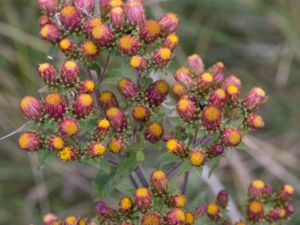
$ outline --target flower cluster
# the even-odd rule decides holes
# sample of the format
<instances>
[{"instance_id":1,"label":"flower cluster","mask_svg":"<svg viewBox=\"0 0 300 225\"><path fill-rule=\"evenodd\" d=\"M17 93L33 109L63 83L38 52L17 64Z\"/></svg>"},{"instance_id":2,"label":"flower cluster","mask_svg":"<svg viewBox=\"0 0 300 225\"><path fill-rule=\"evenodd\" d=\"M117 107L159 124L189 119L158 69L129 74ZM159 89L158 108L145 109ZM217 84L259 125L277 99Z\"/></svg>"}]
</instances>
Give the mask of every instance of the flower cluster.
<instances>
[{"instance_id":1,"label":"flower cluster","mask_svg":"<svg viewBox=\"0 0 300 225\"><path fill-rule=\"evenodd\" d=\"M51 213L47 213L49 214L44 215L43 220L43 225L77 225L75 224L82 225L98 225L87 218L76 217L76 216L71 215L66 217L62 219L57 216L57 215Z\"/></svg>"},{"instance_id":2,"label":"flower cluster","mask_svg":"<svg viewBox=\"0 0 300 225\"><path fill-rule=\"evenodd\" d=\"M193 166L201 166L210 159L220 156L224 151L224 147L233 147L237 146L241 143L244 132L261 128L264 126L263 118L256 113L257 108L268 99L263 89L259 87L255 87L248 92L244 97L241 97L242 84L239 78L234 75L225 77L224 72L224 64L221 62L216 63L211 68L205 69L204 63L199 55L194 54L188 57L187 62L188 66L179 68L174 75L174 79L177 81L172 87L173 95L177 101L176 106L176 110L179 117L190 126L192 127L191 132L182 138L182 142L174 133L166 142L166 149L170 152L182 158L187 158ZM188 137L189 143L184 143Z\"/></svg>"}]
</instances>

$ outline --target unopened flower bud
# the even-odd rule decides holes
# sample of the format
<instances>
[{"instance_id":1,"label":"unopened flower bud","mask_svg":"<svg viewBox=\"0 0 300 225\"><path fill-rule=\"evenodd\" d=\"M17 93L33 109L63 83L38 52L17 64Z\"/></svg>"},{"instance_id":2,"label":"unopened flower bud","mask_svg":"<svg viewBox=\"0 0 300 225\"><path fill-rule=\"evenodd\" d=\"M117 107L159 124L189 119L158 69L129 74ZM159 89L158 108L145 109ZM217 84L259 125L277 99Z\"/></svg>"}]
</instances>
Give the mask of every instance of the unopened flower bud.
<instances>
[{"instance_id":1,"label":"unopened flower bud","mask_svg":"<svg viewBox=\"0 0 300 225\"><path fill-rule=\"evenodd\" d=\"M133 202L131 198L129 197L124 197L120 200L119 204L119 208L122 213L125 214L130 213L133 208Z\"/></svg>"},{"instance_id":2,"label":"unopened flower bud","mask_svg":"<svg viewBox=\"0 0 300 225\"><path fill-rule=\"evenodd\" d=\"M161 30L160 25L157 21L153 20L147 20L142 26L141 24L140 31L140 35L141 39L145 41L147 43L151 43L155 41L159 36Z\"/></svg>"},{"instance_id":3,"label":"unopened flower bud","mask_svg":"<svg viewBox=\"0 0 300 225\"><path fill-rule=\"evenodd\" d=\"M150 207L152 202L152 198L148 189L146 188L139 188L135 191L134 198L134 203L137 209L141 211L145 211L146 210Z\"/></svg>"},{"instance_id":4,"label":"unopened flower bud","mask_svg":"<svg viewBox=\"0 0 300 225\"><path fill-rule=\"evenodd\" d=\"M81 15L79 10L74 6L66 6L62 8L60 12L60 19L61 23L66 29L70 30L74 30L78 28L79 28L81 21Z\"/></svg>"},{"instance_id":5,"label":"unopened flower bud","mask_svg":"<svg viewBox=\"0 0 300 225\"><path fill-rule=\"evenodd\" d=\"M94 132L94 135L95 139L100 140L104 138L107 134L109 130L110 126L110 122L106 119L102 119L97 122L97 126Z\"/></svg>"},{"instance_id":6,"label":"unopened flower bud","mask_svg":"<svg viewBox=\"0 0 300 225\"><path fill-rule=\"evenodd\" d=\"M75 119L71 118L64 118L61 122L60 120L59 127L60 133L64 136L70 137L68 136L74 136L79 130L79 125L77 121Z\"/></svg>"},{"instance_id":7,"label":"unopened flower bud","mask_svg":"<svg viewBox=\"0 0 300 225\"><path fill-rule=\"evenodd\" d=\"M222 143L227 146L235 146L239 145L242 140L242 136L241 132L237 129L232 127L228 127L223 130L221 136Z\"/></svg>"},{"instance_id":8,"label":"unopened flower bud","mask_svg":"<svg viewBox=\"0 0 300 225\"><path fill-rule=\"evenodd\" d=\"M110 123L112 127L115 131L121 132L127 129L127 120L124 112L120 109L116 107L111 107L106 111L106 115L108 120Z\"/></svg>"},{"instance_id":9,"label":"unopened flower bud","mask_svg":"<svg viewBox=\"0 0 300 225\"><path fill-rule=\"evenodd\" d=\"M169 12L166 13L160 17L158 21L161 26L162 33L166 35L167 35L176 31L176 30L179 25L179 19L177 15L173 13Z\"/></svg>"},{"instance_id":10,"label":"unopened flower bud","mask_svg":"<svg viewBox=\"0 0 300 225\"><path fill-rule=\"evenodd\" d=\"M115 136L117 137L113 137L108 144L108 146L109 150L113 153L118 154L123 151L125 146L126 142L125 138L121 136Z\"/></svg>"},{"instance_id":11,"label":"unopened flower bud","mask_svg":"<svg viewBox=\"0 0 300 225\"><path fill-rule=\"evenodd\" d=\"M215 130L219 128L221 124L222 120L222 114L220 109L214 106L207 106L207 108L206 106L202 112L201 117L201 119L202 123L205 128L209 130Z\"/></svg>"},{"instance_id":12,"label":"unopened flower bud","mask_svg":"<svg viewBox=\"0 0 300 225\"><path fill-rule=\"evenodd\" d=\"M139 0L129 0L126 2L126 6L125 9L128 21L131 25L135 26L143 24L145 20L145 15L144 8L141 1Z\"/></svg>"},{"instance_id":13,"label":"unopened flower bud","mask_svg":"<svg viewBox=\"0 0 300 225\"><path fill-rule=\"evenodd\" d=\"M175 80L183 85L187 88L189 89L192 85L192 81L191 74L189 69L185 67L180 67L182 68L179 68L176 72L174 76Z\"/></svg>"},{"instance_id":14,"label":"unopened flower bud","mask_svg":"<svg viewBox=\"0 0 300 225\"><path fill-rule=\"evenodd\" d=\"M239 78L234 75L231 75L225 79L222 86L225 91L229 85L232 85L236 87L240 90L242 86L242 84Z\"/></svg>"},{"instance_id":15,"label":"unopened flower bud","mask_svg":"<svg viewBox=\"0 0 300 225\"><path fill-rule=\"evenodd\" d=\"M53 13L57 12L58 4L57 0L38 0L39 6L46 14L50 15L51 14L55 14Z\"/></svg>"},{"instance_id":16,"label":"unopened flower bud","mask_svg":"<svg viewBox=\"0 0 300 225\"><path fill-rule=\"evenodd\" d=\"M68 38L65 38L61 40L60 39L59 46L60 49L65 55L70 56L73 54L74 54L75 50L75 45L72 40Z\"/></svg>"},{"instance_id":17,"label":"unopened flower bud","mask_svg":"<svg viewBox=\"0 0 300 225\"><path fill-rule=\"evenodd\" d=\"M150 85L146 90L146 99L148 103L152 106L152 105L157 106L161 104L166 98L169 90L169 86L166 81L162 80L158 80Z\"/></svg>"},{"instance_id":18,"label":"unopened flower bud","mask_svg":"<svg viewBox=\"0 0 300 225\"><path fill-rule=\"evenodd\" d=\"M44 15L39 18L39 23L40 27L42 27L46 25L47 24L52 24L53 23L51 18L47 16L44 16Z\"/></svg>"},{"instance_id":19,"label":"unopened flower bud","mask_svg":"<svg viewBox=\"0 0 300 225\"><path fill-rule=\"evenodd\" d=\"M175 139L169 139L166 143L166 147L169 152L174 154L180 157L184 157L186 154L185 147L179 140Z\"/></svg>"},{"instance_id":20,"label":"unopened flower bud","mask_svg":"<svg viewBox=\"0 0 300 225\"><path fill-rule=\"evenodd\" d=\"M62 36L62 34L60 30L56 25L52 24L47 24L43 26L42 25L40 32L41 37L46 41L53 44L57 43L61 38Z\"/></svg>"},{"instance_id":21,"label":"unopened flower bud","mask_svg":"<svg viewBox=\"0 0 300 225\"><path fill-rule=\"evenodd\" d=\"M173 208L173 207L176 208L183 208L185 205L187 201L186 197L183 195L172 195L174 196L170 196L167 201L168 205Z\"/></svg>"},{"instance_id":22,"label":"unopened flower bud","mask_svg":"<svg viewBox=\"0 0 300 225\"><path fill-rule=\"evenodd\" d=\"M84 33L85 34L89 36L90 36L93 28L97 26L102 24L102 21L98 18L96 17L92 17L90 18L83 24L83 28L82 29Z\"/></svg>"},{"instance_id":23,"label":"unopened flower bud","mask_svg":"<svg viewBox=\"0 0 300 225\"><path fill-rule=\"evenodd\" d=\"M179 43L179 37L174 33L172 33L168 35L165 39L163 43L163 47L164 47L168 48L173 51L174 50L176 49Z\"/></svg>"},{"instance_id":24,"label":"unopened flower bud","mask_svg":"<svg viewBox=\"0 0 300 225\"><path fill-rule=\"evenodd\" d=\"M84 41L86 42L82 43L81 48L81 53L84 58L88 60L94 60L97 56L99 52L99 50L95 43L92 41Z\"/></svg>"},{"instance_id":25,"label":"unopened flower bud","mask_svg":"<svg viewBox=\"0 0 300 225\"><path fill-rule=\"evenodd\" d=\"M146 127L144 131L144 135L145 139L152 143L156 143L156 142L160 141L164 133L164 129L162 125L156 122L152 122Z\"/></svg>"},{"instance_id":26,"label":"unopened flower bud","mask_svg":"<svg viewBox=\"0 0 300 225\"><path fill-rule=\"evenodd\" d=\"M182 96L184 97L180 98L176 105L176 110L178 114L181 118L182 119L187 122L191 122L195 120L197 116L197 107L194 101L193 101L189 99L185 97L187 96Z\"/></svg>"},{"instance_id":27,"label":"unopened flower bud","mask_svg":"<svg viewBox=\"0 0 300 225\"><path fill-rule=\"evenodd\" d=\"M94 10L94 0L75 0L75 6L77 9L85 14L92 14Z\"/></svg>"},{"instance_id":28,"label":"unopened flower bud","mask_svg":"<svg viewBox=\"0 0 300 225\"><path fill-rule=\"evenodd\" d=\"M208 150L208 155L211 159L212 158L216 157L220 155L224 152L224 148L223 145L219 144L215 144L211 146L210 146Z\"/></svg>"},{"instance_id":29,"label":"unopened flower bud","mask_svg":"<svg viewBox=\"0 0 300 225\"><path fill-rule=\"evenodd\" d=\"M289 199L293 198L295 190L293 186L288 184L284 184L281 188L278 194L279 199L283 201L289 200Z\"/></svg>"},{"instance_id":30,"label":"unopened flower bud","mask_svg":"<svg viewBox=\"0 0 300 225\"><path fill-rule=\"evenodd\" d=\"M194 149L189 153L189 160L192 166L198 167L203 165L205 161L206 156L204 151L201 149L196 149L198 148Z\"/></svg>"},{"instance_id":31,"label":"unopened flower bud","mask_svg":"<svg viewBox=\"0 0 300 225\"><path fill-rule=\"evenodd\" d=\"M87 150L88 154L91 158L95 158L100 157L104 155L106 151L105 146L104 147L103 143L99 142L94 142L89 145Z\"/></svg>"},{"instance_id":32,"label":"unopened flower bud","mask_svg":"<svg viewBox=\"0 0 300 225\"><path fill-rule=\"evenodd\" d=\"M155 171L151 174L151 183L153 190L156 194L161 195L167 192L168 188L168 180L167 176L163 171L159 170Z\"/></svg>"},{"instance_id":33,"label":"unopened flower bud","mask_svg":"<svg viewBox=\"0 0 300 225\"><path fill-rule=\"evenodd\" d=\"M252 113L253 114L249 114L246 118L246 122L249 128L253 130L259 129L264 127L264 122L262 117L256 114Z\"/></svg>"},{"instance_id":34,"label":"unopened flower bud","mask_svg":"<svg viewBox=\"0 0 300 225\"><path fill-rule=\"evenodd\" d=\"M20 110L23 114L24 116L30 120L38 121L39 120L43 117L44 111L44 109L42 103L37 98L30 96L26 96L21 100L20 105Z\"/></svg>"},{"instance_id":35,"label":"unopened flower bud","mask_svg":"<svg viewBox=\"0 0 300 225\"><path fill-rule=\"evenodd\" d=\"M171 225L185 225L186 220L185 219L185 214L183 210L177 208L173 208L168 212L167 213L164 219L166 223L166 224Z\"/></svg>"},{"instance_id":36,"label":"unopened flower bud","mask_svg":"<svg viewBox=\"0 0 300 225\"><path fill-rule=\"evenodd\" d=\"M289 216L293 215L294 214L296 210L295 206L291 205L292 204L287 204L285 207L286 215Z\"/></svg>"},{"instance_id":37,"label":"unopened flower bud","mask_svg":"<svg viewBox=\"0 0 300 225\"><path fill-rule=\"evenodd\" d=\"M207 206L205 205L201 205L199 206L195 209L194 214L196 218L202 217L206 212L207 210Z\"/></svg>"},{"instance_id":38,"label":"unopened flower bud","mask_svg":"<svg viewBox=\"0 0 300 225\"><path fill-rule=\"evenodd\" d=\"M129 56L136 55L140 46L140 42L135 36L131 35L123 35L118 41L118 46L121 52L124 54Z\"/></svg>"},{"instance_id":39,"label":"unopened flower bud","mask_svg":"<svg viewBox=\"0 0 300 225\"><path fill-rule=\"evenodd\" d=\"M220 215L220 210L219 206L215 203L211 203L207 205L207 212L206 212L209 218L213 219L211 220L215 220L219 219Z\"/></svg>"},{"instance_id":40,"label":"unopened flower bud","mask_svg":"<svg viewBox=\"0 0 300 225\"><path fill-rule=\"evenodd\" d=\"M79 94L75 99L73 106L73 111L76 116L80 118L88 116L93 111L94 103L93 97L89 94Z\"/></svg>"},{"instance_id":41,"label":"unopened flower bud","mask_svg":"<svg viewBox=\"0 0 300 225\"><path fill-rule=\"evenodd\" d=\"M110 7L109 2L110 4L110 0L99 0L99 4L101 12L101 16L104 17L106 16L109 11Z\"/></svg>"},{"instance_id":42,"label":"unopened flower bud","mask_svg":"<svg viewBox=\"0 0 300 225\"><path fill-rule=\"evenodd\" d=\"M263 195L265 191L265 183L261 180L256 180L258 179L254 180L253 180L250 185L248 189L248 195L250 199L259 199L264 196Z\"/></svg>"},{"instance_id":43,"label":"unopened flower bud","mask_svg":"<svg viewBox=\"0 0 300 225\"><path fill-rule=\"evenodd\" d=\"M44 105L46 113L48 114L50 118L62 118L66 111L66 103L64 99L59 93L55 92L51 92L47 94L44 99Z\"/></svg>"},{"instance_id":44,"label":"unopened flower bud","mask_svg":"<svg viewBox=\"0 0 300 225\"><path fill-rule=\"evenodd\" d=\"M110 108L111 107L117 107L119 106L118 101L116 97L112 92L108 91L105 91L101 92L98 98L99 103L101 108L104 112Z\"/></svg>"},{"instance_id":45,"label":"unopened flower bud","mask_svg":"<svg viewBox=\"0 0 300 225\"><path fill-rule=\"evenodd\" d=\"M238 102L240 94L240 90L234 85L228 85L226 89L225 88L226 94L226 99L228 103L232 104L236 104Z\"/></svg>"},{"instance_id":46,"label":"unopened flower bud","mask_svg":"<svg viewBox=\"0 0 300 225\"><path fill-rule=\"evenodd\" d=\"M61 221L59 219L57 215L50 213L49 213L43 216L43 225L61 225Z\"/></svg>"},{"instance_id":47,"label":"unopened flower bud","mask_svg":"<svg viewBox=\"0 0 300 225\"><path fill-rule=\"evenodd\" d=\"M242 220L241 220L237 222L233 225L247 225L246 222L245 222Z\"/></svg>"},{"instance_id":48,"label":"unopened flower bud","mask_svg":"<svg viewBox=\"0 0 300 225\"><path fill-rule=\"evenodd\" d=\"M220 88L212 92L211 93L209 96L208 101L208 105L214 106L219 108L223 108L225 106L226 102L226 94L224 90Z\"/></svg>"},{"instance_id":49,"label":"unopened flower bud","mask_svg":"<svg viewBox=\"0 0 300 225\"><path fill-rule=\"evenodd\" d=\"M111 45L114 39L114 35L112 31L108 26L104 24L100 24L92 28L91 33L92 40L98 45L103 46L101 47L106 47Z\"/></svg>"},{"instance_id":50,"label":"unopened flower bud","mask_svg":"<svg viewBox=\"0 0 300 225\"><path fill-rule=\"evenodd\" d=\"M79 219L80 218L76 218L75 216L69 216L65 218L63 222L64 225L74 225L78 223Z\"/></svg>"},{"instance_id":51,"label":"unopened flower bud","mask_svg":"<svg viewBox=\"0 0 300 225\"><path fill-rule=\"evenodd\" d=\"M127 99L132 99L136 98L139 92L139 88L138 87L133 81L128 78L122 78L118 83L118 89L121 94Z\"/></svg>"},{"instance_id":52,"label":"unopened flower bud","mask_svg":"<svg viewBox=\"0 0 300 225\"><path fill-rule=\"evenodd\" d=\"M243 100L242 104L248 111L252 111L256 109L256 108L267 100L267 97L265 91L259 87L254 87L256 88L251 89L246 95Z\"/></svg>"},{"instance_id":53,"label":"unopened flower bud","mask_svg":"<svg viewBox=\"0 0 300 225\"><path fill-rule=\"evenodd\" d=\"M78 89L79 93L88 94L92 94L94 92L95 88L95 83L91 80L85 80L83 81L79 84L79 85Z\"/></svg>"},{"instance_id":54,"label":"unopened flower bud","mask_svg":"<svg viewBox=\"0 0 300 225\"><path fill-rule=\"evenodd\" d=\"M179 83L175 83L172 87L172 92L176 99L179 99L184 96L188 94L188 93L184 86Z\"/></svg>"},{"instance_id":55,"label":"unopened flower bud","mask_svg":"<svg viewBox=\"0 0 300 225\"><path fill-rule=\"evenodd\" d=\"M268 218L271 222L275 222L282 219L286 216L286 212L284 208L274 208L269 211L267 216Z\"/></svg>"},{"instance_id":56,"label":"unopened flower bud","mask_svg":"<svg viewBox=\"0 0 300 225\"><path fill-rule=\"evenodd\" d=\"M254 222L258 222L263 219L264 215L264 208L262 203L258 201L254 200L255 201L250 202L248 206L247 212L247 216L249 220Z\"/></svg>"},{"instance_id":57,"label":"unopened flower bud","mask_svg":"<svg viewBox=\"0 0 300 225\"><path fill-rule=\"evenodd\" d=\"M52 134L48 140L48 145L51 150L55 151L59 151L63 149L64 147L65 142L63 138L61 136L54 134L53 135Z\"/></svg>"},{"instance_id":58,"label":"unopened flower bud","mask_svg":"<svg viewBox=\"0 0 300 225\"><path fill-rule=\"evenodd\" d=\"M146 69L148 65L147 59L144 57L139 55L135 55L130 58L130 66L134 69L138 71L142 71Z\"/></svg>"},{"instance_id":59,"label":"unopened flower bud","mask_svg":"<svg viewBox=\"0 0 300 225\"><path fill-rule=\"evenodd\" d=\"M123 8L121 7L115 7L110 10L109 18L110 16L110 21L114 29L121 30L123 27L125 23L125 13Z\"/></svg>"},{"instance_id":60,"label":"unopened flower bud","mask_svg":"<svg viewBox=\"0 0 300 225\"><path fill-rule=\"evenodd\" d=\"M194 55L189 56L187 60L188 62L189 67L192 73L197 74L195 75L201 74L203 73L205 68L204 69L204 64L201 57L197 54L192 54Z\"/></svg>"},{"instance_id":61,"label":"unopened flower bud","mask_svg":"<svg viewBox=\"0 0 300 225\"><path fill-rule=\"evenodd\" d=\"M71 61L67 61L61 66L60 73L60 79L62 80L63 84L68 85L72 85L76 83L78 79L79 68L78 64L74 61L69 60Z\"/></svg>"},{"instance_id":62,"label":"unopened flower bud","mask_svg":"<svg viewBox=\"0 0 300 225\"><path fill-rule=\"evenodd\" d=\"M160 48L156 49L154 53L153 54L152 58L154 63L157 67L163 67L167 65L170 61L172 57L172 53L170 49L165 47Z\"/></svg>"},{"instance_id":63,"label":"unopened flower bud","mask_svg":"<svg viewBox=\"0 0 300 225\"><path fill-rule=\"evenodd\" d=\"M212 88L213 82L213 78L212 74L208 73L204 73L199 75L198 74L197 81L197 91L202 92L200 93L206 92L211 86Z\"/></svg>"},{"instance_id":64,"label":"unopened flower bud","mask_svg":"<svg viewBox=\"0 0 300 225\"><path fill-rule=\"evenodd\" d=\"M229 196L227 191L225 190L221 190L218 194L216 198L216 203L223 208L226 208L229 200Z\"/></svg>"},{"instance_id":65,"label":"unopened flower bud","mask_svg":"<svg viewBox=\"0 0 300 225\"><path fill-rule=\"evenodd\" d=\"M24 131L19 137L18 142L21 149L25 151L35 151L39 150L40 145L41 143L41 139L39 135L36 132L32 131Z\"/></svg>"},{"instance_id":66,"label":"unopened flower bud","mask_svg":"<svg viewBox=\"0 0 300 225\"><path fill-rule=\"evenodd\" d=\"M96 210L97 216L98 214L101 218L106 219L110 219L114 217L116 213L115 210L114 210L107 205L107 204L102 201L100 201L96 203Z\"/></svg>"},{"instance_id":67,"label":"unopened flower bud","mask_svg":"<svg viewBox=\"0 0 300 225\"><path fill-rule=\"evenodd\" d=\"M45 84L49 85L53 85L57 82L56 71L53 65L52 65L48 63L43 63L39 65L38 72L40 76L43 80Z\"/></svg>"}]
</instances>

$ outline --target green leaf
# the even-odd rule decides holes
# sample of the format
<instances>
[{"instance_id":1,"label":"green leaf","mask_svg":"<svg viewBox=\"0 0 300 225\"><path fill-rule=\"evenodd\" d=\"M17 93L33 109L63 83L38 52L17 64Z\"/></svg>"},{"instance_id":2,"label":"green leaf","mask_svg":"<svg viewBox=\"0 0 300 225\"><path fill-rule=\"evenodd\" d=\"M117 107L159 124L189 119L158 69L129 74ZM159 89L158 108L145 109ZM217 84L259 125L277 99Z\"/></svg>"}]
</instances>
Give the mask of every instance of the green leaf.
<instances>
[{"instance_id":1,"label":"green leaf","mask_svg":"<svg viewBox=\"0 0 300 225\"><path fill-rule=\"evenodd\" d=\"M47 57L49 60L54 60L54 59L58 52L58 48L59 49L57 45L54 45L50 47L48 52Z\"/></svg>"},{"instance_id":2,"label":"green leaf","mask_svg":"<svg viewBox=\"0 0 300 225\"><path fill-rule=\"evenodd\" d=\"M89 69L96 71L97 75L99 76L101 73L101 68L97 63L93 63L93 64L89 66Z\"/></svg>"},{"instance_id":3,"label":"green leaf","mask_svg":"<svg viewBox=\"0 0 300 225\"><path fill-rule=\"evenodd\" d=\"M178 161L178 157L173 154L172 154L168 152L164 153L157 159L157 168L161 168L160 169L165 165L173 161Z\"/></svg>"},{"instance_id":4,"label":"green leaf","mask_svg":"<svg viewBox=\"0 0 300 225\"><path fill-rule=\"evenodd\" d=\"M179 174L182 174L186 172L191 170L193 167L187 159L183 159L185 160L183 162L179 168Z\"/></svg>"},{"instance_id":5,"label":"green leaf","mask_svg":"<svg viewBox=\"0 0 300 225\"><path fill-rule=\"evenodd\" d=\"M38 168L40 168L44 167L52 156L52 155L49 150L45 149L41 149L37 152L38 154Z\"/></svg>"},{"instance_id":6,"label":"green leaf","mask_svg":"<svg viewBox=\"0 0 300 225\"><path fill-rule=\"evenodd\" d=\"M145 156L144 158L144 153L141 149L140 151L137 151L136 155L136 159L139 163L140 162L144 161Z\"/></svg>"},{"instance_id":7,"label":"green leaf","mask_svg":"<svg viewBox=\"0 0 300 225\"><path fill-rule=\"evenodd\" d=\"M218 168L220 163L220 158L215 158L217 159L212 160L212 165L209 172L209 177L211 177L211 176L214 171L214 170Z\"/></svg>"},{"instance_id":8,"label":"green leaf","mask_svg":"<svg viewBox=\"0 0 300 225\"><path fill-rule=\"evenodd\" d=\"M153 79L151 77L147 76L143 77L139 80L139 83L142 89L147 88L153 81Z\"/></svg>"}]
</instances>

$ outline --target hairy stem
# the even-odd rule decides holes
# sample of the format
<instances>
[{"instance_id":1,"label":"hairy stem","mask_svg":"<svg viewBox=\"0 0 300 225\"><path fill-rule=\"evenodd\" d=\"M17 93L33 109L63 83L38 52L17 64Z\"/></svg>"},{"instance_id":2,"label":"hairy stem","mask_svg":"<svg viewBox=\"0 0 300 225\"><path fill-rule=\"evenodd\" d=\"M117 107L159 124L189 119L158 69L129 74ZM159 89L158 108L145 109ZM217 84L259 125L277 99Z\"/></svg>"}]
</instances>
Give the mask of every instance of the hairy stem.
<instances>
[{"instance_id":1,"label":"hairy stem","mask_svg":"<svg viewBox=\"0 0 300 225\"><path fill-rule=\"evenodd\" d=\"M149 185L144 175L141 165L140 164L134 169L136 174L140 181L143 187L149 187Z\"/></svg>"},{"instance_id":2,"label":"hairy stem","mask_svg":"<svg viewBox=\"0 0 300 225\"><path fill-rule=\"evenodd\" d=\"M185 171L183 183L181 187L181 194L183 194L183 196L186 192L188 181L190 172L188 170L186 173Z\"/></svg>"},{"instance_id":3,"label":"hairy stem","mask_svg":"<svg viewBox=\"0 0 300 225\"><path fill-rule=\"evenodd\" d=\"M138 187L138 185L135 180L133 176L131 175L129 175L129 179L134 188L137 189Z\"/></svg>"}]
</instances>

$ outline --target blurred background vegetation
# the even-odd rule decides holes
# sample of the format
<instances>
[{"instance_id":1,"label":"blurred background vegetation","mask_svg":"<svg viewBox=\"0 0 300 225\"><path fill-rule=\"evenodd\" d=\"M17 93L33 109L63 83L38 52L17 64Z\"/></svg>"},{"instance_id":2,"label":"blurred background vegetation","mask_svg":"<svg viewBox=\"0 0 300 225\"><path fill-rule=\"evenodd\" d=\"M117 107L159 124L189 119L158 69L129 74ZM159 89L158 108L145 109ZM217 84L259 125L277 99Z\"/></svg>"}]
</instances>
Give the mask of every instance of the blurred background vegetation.
<instances>
[{"instance_id":1,"label":"blurred background vegetation","mask_svg":"<svg viewBox=\"0 0 300 225\"><path fill-rule=\"evenodd\" d=\"M269 100L262 108L260 112L265 118L266 126L263 130L252 135L245 140L248 151L228 152L228 157L223 159L221 167L217 173L221 180L240 205L250 178L257 177L276 186L288 182L296 186L297 197L294 203L299 207L300 179L299 173L300 169L300 121L299 117L300 105L300 1L296 0L176 0L144 0L150 14L159 14L162 10L171 10L178 14L182 21L179 32L183 49L187 55L196 52L201 54L208 66L217 61L224 61L228 72L241 76L246 91L253 85L262 86L268 92ZM51 210L63 215L73 214L89 216L93 214L94 205L93 200L94 192L90 183L96 172L91 168L70 164L66 166L56 160L52 160L44 170L38 170L35 156L22 153L18 148L16 136L1 142L0 151L0 224L39 224L41 215ZM39 39L39 28L38 24L39 10L35 0L0 0L0 137L21 126L26 122L18 110L19 101L25 95L37 96L37 90L42 84L36 73L37 65L44 60L49 47ZM190 189L190 196L194 196L204 189L192 179ZM288 224L295 225L300 224L300 213ZM182 53L179 49L178 58L183 60Z\"/></svg>"}]
</instances>

